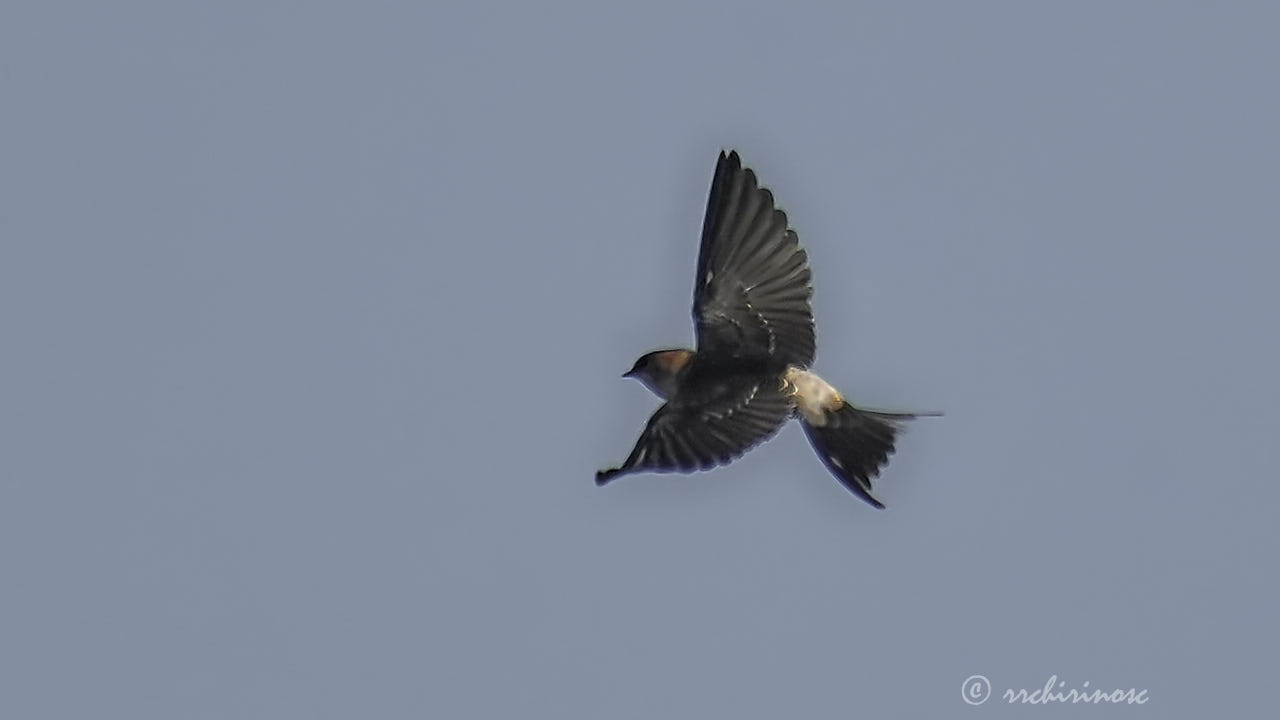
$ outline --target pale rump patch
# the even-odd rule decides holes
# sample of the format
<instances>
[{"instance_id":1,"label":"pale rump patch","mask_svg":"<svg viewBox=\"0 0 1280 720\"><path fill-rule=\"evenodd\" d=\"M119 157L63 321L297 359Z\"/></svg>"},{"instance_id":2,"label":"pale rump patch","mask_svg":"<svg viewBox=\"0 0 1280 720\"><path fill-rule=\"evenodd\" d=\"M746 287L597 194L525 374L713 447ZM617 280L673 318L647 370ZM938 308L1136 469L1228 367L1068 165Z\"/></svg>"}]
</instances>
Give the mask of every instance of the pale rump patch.
<instances>
[{"instance_id":1,"label":"pale rump patch","mask_svg":"<svg viewBox=\"0 0 1280 720\"><path fill-rule=\"evenodd\" d=\"M841 408L845 401L838 391L815 373L792 366L787 369L784 380L792 387L797 409L807 423L816 427L823 427L827 421L827 413Z\"/></svg>"}]
</instances>

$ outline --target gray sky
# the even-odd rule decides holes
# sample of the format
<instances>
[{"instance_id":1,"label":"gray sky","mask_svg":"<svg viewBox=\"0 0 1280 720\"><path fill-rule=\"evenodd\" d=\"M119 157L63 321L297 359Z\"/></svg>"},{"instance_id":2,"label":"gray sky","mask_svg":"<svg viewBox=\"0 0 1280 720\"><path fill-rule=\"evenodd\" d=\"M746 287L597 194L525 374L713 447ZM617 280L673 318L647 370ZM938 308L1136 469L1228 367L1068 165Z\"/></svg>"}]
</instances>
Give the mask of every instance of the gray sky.
<instances>
[{"instance_id":1,"label":"gray sky","mask_svg":"<svg viewBox=\"0 0 1280 720\"><path fill-rule=\"evenodd\" d=\"M431 3L7 3L0 21L0 715L6 718L695 717L1233 717L1268 707L1278 641L1276 407L1280 128L1280 10L1181 3L956 3L637 5L624 13L594 3L429 9ZM716 154L736 147L786 208L814 264L820 372L863 405L946 411L946 418L916 423L877 486L889 509L877 513L832 480L795 426L728 468L692 476L633 476L598 490L592 472L623 459L657 400L620 374L644 350L692 342L689 307L698 232ZM1146 706L1010 708L1003 690L1041 687L1055 674L1071 688L1146 688ZM996 698L969 709L960 687L971 674L988 676Z\"/></svg>"}]
</instances>

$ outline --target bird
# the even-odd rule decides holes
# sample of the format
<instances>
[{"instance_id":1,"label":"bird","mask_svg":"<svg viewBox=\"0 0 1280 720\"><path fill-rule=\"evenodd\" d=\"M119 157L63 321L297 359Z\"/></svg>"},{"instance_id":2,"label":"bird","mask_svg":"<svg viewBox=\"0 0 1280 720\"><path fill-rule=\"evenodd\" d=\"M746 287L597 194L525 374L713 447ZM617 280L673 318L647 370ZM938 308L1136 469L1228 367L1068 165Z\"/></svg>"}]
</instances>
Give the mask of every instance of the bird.
<instances>
[{"instance_id":1,"label":"bird","mask_svg":"<svg viewBox=\"0 0 1280 720\"><path fill-rule=\"evenodd\" d=\"M872 483L894 451L896 439L906 421L941 413L874 410L855 405L812 369L816 350L811 273L807 254L769 189L760 185L754 171L744 166L736 149L719 154L708 197L696 267L692 312L697 350L679 348L655 350L642 355L622 377L635 378L665 402L652 415L623 464L595 473L598 487L631 473L691 473L726 465L777 434L790 419L797 419L821 462L845 488L877 509L885 506L873 493Z\"/></svg>"}]
</instances>

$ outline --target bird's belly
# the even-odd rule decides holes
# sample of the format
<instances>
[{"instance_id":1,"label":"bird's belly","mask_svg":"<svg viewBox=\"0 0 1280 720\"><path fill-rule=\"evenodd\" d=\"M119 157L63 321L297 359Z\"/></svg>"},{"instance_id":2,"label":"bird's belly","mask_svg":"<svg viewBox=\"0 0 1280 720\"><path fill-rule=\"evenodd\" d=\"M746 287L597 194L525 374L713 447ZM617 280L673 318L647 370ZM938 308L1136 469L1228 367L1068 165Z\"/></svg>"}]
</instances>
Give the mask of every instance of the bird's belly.
<instances>
[{"instance_id":1,"label":"bird's belly","mask_svg":"<svg viewBox=\"0 0 1280 720\"><path fill-rule=\"evenodd\" d=\"M792 388L797 410L808 424L818 427L824 426L827 421L827 413L838 409L844 405L844 399L838 391L815 373L790 365L783 377Z\"/></svg>"}]
</instances>

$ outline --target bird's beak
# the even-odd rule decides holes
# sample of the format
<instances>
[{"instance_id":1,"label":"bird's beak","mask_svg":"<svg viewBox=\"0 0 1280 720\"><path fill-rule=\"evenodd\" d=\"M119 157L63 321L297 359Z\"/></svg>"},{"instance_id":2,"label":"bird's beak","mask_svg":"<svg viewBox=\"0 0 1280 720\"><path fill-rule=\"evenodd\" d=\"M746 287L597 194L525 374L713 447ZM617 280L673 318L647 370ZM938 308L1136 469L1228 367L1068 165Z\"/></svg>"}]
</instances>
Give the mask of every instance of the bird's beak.
<instances>
[{"instance_id":1,"label":"bird's beak","mask_svg":"<svg viewBox=\"0 0 1280 720\"><path fill-rule=\"evenodd\" d=\"M621 377L625 378L629 378L633 376L634 376L635 372L634 368L633 370L629 370L623 373Z\"/></svg>"}]
</instances>

